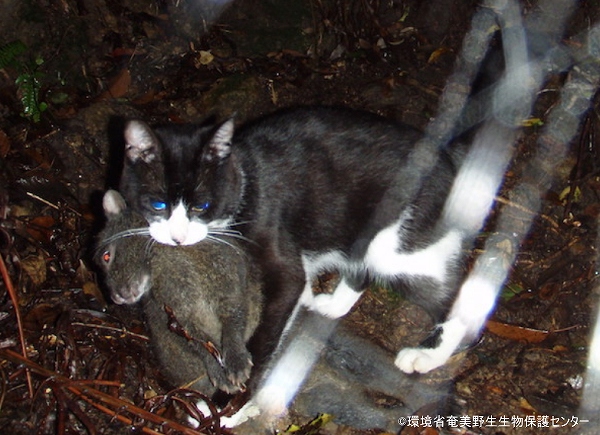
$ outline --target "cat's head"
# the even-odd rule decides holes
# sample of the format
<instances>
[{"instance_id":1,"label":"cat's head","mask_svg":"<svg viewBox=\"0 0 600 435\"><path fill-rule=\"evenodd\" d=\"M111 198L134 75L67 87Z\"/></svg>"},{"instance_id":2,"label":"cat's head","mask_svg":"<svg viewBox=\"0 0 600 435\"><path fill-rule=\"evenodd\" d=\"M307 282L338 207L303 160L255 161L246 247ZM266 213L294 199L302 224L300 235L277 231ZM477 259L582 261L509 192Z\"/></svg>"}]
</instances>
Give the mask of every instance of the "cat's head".
<instances>
[{"instance_id":1,"label":"cat's head","mask_svg":"<svg viewBox=\"0 0 600 435\"><path fill-rule=\"evenodd\" d=\"M231 142L234 130L234 123L231 119L221 124L195 124L169 125L152 128L142 121L132 120L126 124L124 135L126 145L124 166L120 189L130 207L144 216L149 224L150 234L156 241L169 245L191 245L205 239L213 229L218 230L227 227L238 205L241 186L241 174L231 158Z\"/></svg>"},{"instance_id":2,"label":"cat's head","mask_svg":"<svg viewBox=\"0 0 600 435\"><path fill-rule=\"evenodd\" d=\"M148 228L143 218L127 209L126 203L120 194L112 189L105 193L103 200L103 206L107 221L105 227L98 236L98 240L94 259L103 272L105 283L109 289L112 300L118 304L131 304L136 302L146 293L150 290L151 284L150 250L151 244Z\"/></svg>"}]
</instances>

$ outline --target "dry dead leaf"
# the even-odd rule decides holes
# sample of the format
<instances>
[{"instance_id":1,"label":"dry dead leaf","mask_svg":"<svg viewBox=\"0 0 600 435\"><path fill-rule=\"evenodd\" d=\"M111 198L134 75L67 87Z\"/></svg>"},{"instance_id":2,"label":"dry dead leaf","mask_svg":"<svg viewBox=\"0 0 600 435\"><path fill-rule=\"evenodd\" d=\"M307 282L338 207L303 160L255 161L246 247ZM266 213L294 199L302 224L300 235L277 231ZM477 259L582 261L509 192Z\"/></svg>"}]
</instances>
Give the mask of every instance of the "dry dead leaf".
<instances>
[{"instance_id":1,"label":"dry dead leaf","mask_svg":"<svg viewBox=\"0 0 600 435\"><path fill-rule=\"evenodd\" d=\"M440 47L431 53L430 57L428 59L428 63L431 64L437 62L437 61L443 54L451 52L451 50L447 47Z\"/></svg>"},{"instance_id":2,"label":"dry dead leaf","mask_svg":"<svg viewBox=\"0 0 600 435\"><path fill-rule=\"evenodd\" d=\"M508 324L491 320L488 320L486 324L487 330L500 337L516 341L530 343L539 343L545 340L552 332L513 325Z\"/></svg>"},{"instance_id":3,"label":"dry dead leaf","mask_svg":"<svg viewBox=\"0 0 600 435\"><path fill-rule=\"evenodd\" d=\"M139 47L132 48L128 47L117 47L112 51L111 55L116 58L124 56L131 57L135 55L146 54L145 50Z\"/></svg>"},{"instance_id":4,"label":"dry dead leaf","mask_svg":"<svg viewBox=\"0 0 600 435\"><path fill-rule=\"evenodd\" d=\"M83 293L88 296L89 296L97 301L104 307L108 305L105 300L103 294L101 290L96 283L90 281L83 283L82 287Z\"/></svg>"},{"instance_id":5,"label":"dry dead leaf","mask_svg":"<svg viewBox=\"0 0 600 435\"><path fill-rule=\"evenodd\" d=\"M204 50L200 50L198 60L201 65L209 65L214 60L214 56L210 51Z\"/></svg>"},{"instance_id":6,"label":"dry dead leaf","mask_svg":"<svg viewBox=\"0 0 600 435\"><path fill-rule=\"evenodd\" d=\"M32 310L30 310L24 318L24 325L26 329L33 330L41 330L50 325L54 325L58 318L59 318L63 311L60 307L53 304L41 303L35 306ZM56 337L52 338L56 340Z\"/></svg>"},{"instance_id":7,"label":"dry dead leaf","mask_svg":"<svg viewBox=\"0 0 600 435\"><path fill-rule=\"evenodd\" d=\"M152 103L160 100L164 98L165 94L164 92L158 92L158 93L154 90L149 90L149 91L135 98L132 102L135 105L143 105Z\"/></svg>"},{"instance_id":8,"label":"dry dead leaf","mask_svg":"<svg viewBox=\"0 0 600 435\"><path fill-rule=\"evenodd\" d=\"M123 97L128 92L131 81L131 76L130 72L127 68L123 68L109 83L108 89L96 99L100 101L110 99Z\"/></svg>"},{"instance_id":9,"label":"dry dead leaf","mask_svg":"<svg viewBox=\"0 0 600 435\"><path fill-rule=\"evenodd\" d=\"M36 255L37 256L32 255L25 258L21 260L21 266L23 270L26 274L31 280L34 286L38 287L46 281L46 262L44 256L40 254Z\"/></svg>"},{"instance_id":10,"label":"dry dead leaf","mask_svg":"<svg viewBox=\"0 0 600 435\"><path fill-rule=\"evenodd\" d=\"M533 413L537 413L537 410L523 397L519 399L519 404L521 408L527 412Z\"/></svg>"},{"instance_id":11,"label":"dry dead leaf","mask_svg":"<svg viewBox=\"0 0 600 435\"><path fill-rule=\"evenodd\" d=\"M10 150L10 141L8 137L4 131L0 130L0 157L4 159Z\"/></svg>"},{"instance_id":12,"label":"dry dead leaf","mask_svg":"<svg viewBox=\"0 0 600 435\"><path fill-rule=\"evenodd\" d=\"M503 396L505 393L505 391L501 388L497 386L493 385L489 385L485 388L489 391L500 396Z\"/></svg>"},{"instance_id":13,"label":"dry dead leaf","mask_svg":"<svg viewBox=\"0 0 600 435\"><path fill-rule=\"evenodd\" d=\"M53 229L56 224L56 220L50 216L37 216L29 220L29 221L24 227L25 231L35 240L41 243L47 243L51 240Z\"/></svg>"}]
</instances>

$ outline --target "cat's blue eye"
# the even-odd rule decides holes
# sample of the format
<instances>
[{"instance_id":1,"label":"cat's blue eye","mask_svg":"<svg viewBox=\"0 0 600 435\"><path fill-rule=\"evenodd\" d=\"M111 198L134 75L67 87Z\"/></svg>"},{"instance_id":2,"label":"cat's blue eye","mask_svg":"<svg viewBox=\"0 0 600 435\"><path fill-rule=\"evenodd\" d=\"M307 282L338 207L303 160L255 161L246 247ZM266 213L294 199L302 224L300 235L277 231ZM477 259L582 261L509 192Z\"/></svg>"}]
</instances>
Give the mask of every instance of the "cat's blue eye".
<instances>
[{"instance_id":1,"label":"cat's blue eye","mask_svg":"<svg viewBox=\"0 0 600 435\"><path fill-rule=\"evenodd\" d=\"M152 201L150 204L152 208L156 211L162 211L166 210L167 206L166 202L162 201Z\"/></svg>"},{"instance_id":2,"label":"cat's blue eye","mask_svg":"<svg viewBox=\"0 0 600 435\"><path fill-rule=\"evenodd\" d=\"M198 213L207 211L210 206L210 202L207 201L196 205L194 205L191 210Z\"/></svg>"}]
</instances>

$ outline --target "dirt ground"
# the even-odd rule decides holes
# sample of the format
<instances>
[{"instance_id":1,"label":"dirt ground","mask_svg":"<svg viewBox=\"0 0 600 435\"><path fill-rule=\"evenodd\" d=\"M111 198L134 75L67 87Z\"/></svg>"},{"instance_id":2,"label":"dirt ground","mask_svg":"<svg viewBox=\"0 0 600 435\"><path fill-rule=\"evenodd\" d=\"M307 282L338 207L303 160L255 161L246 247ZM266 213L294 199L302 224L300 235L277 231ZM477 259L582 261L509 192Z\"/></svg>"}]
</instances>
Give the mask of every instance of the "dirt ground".
<instances>
[{"instance_id":1,"label":"dirt ground","mask_svg":"<svg viewBox=\"0 0 600 435\"><path fill-rule=\"evenodd\" d=\"M93 237L98 228L99 200L104 189L117 186L116 148L123 118L140 117L150 122L194 122L212 113L221 118L235 115L237 122L286 106L319 103L362 108L424 129L436 113L438 102L479 2L343 0L239 1L219 12L210 2L116 0L10 0L2 3L0 59L0 250L6 271L0 283L0 428L2 434L186 433L180 411L195 393L183 390L170 393L151 353L139 309L114 305L104 296L90 261ZM595 265L600 191L600 161L596 132L600 130L598 97L594 98L564 159L555 168L550 190L543 194L540 213L510 200L509 191L529 174L542 129L569 74L559 71L549 77L515 147L515 154L487 226L473 248L472 257L480 255L487 237L498 234L494 221L501 212L535 217L532 229L520 248L494 313L477 344L455 356L447 366L420 377L418 381L441 388L449 414L473 416L546 416L555 418L556 428L487 424L483 427L397 428L404 434L475 434L598 433L599 421L577 422L591 333L598 297ZM391 352L424 339L432 325L421 309L380 288L370 289L344 322L357 333ZM582 0L569 22L561 42L567 46L580 44L576 36L600 20L600 8L595 0ZM330 423L312 432L307 427L295 433L374 434ZM292 415L280 425L308 423L313 416ZM539 11L535 2L520 2L525 18ZM437 403L414 413L430 416ZM207 427L204 433L219 433L219 428Z\"/></svg>"}]
</instances>

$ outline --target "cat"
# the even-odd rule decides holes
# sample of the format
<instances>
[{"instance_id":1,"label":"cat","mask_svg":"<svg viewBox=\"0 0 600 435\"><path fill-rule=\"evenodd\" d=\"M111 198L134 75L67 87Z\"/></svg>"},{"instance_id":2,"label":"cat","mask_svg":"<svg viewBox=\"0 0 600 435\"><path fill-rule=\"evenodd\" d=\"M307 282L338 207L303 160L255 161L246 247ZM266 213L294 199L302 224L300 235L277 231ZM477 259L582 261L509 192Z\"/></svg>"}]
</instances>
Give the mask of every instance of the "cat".
<instances>
[{"instance_id":1,"label":"cat","mask_svg":"<svg viewBox=\"0 0 600 435\"><path fill-rule=\"evenodd\" d=\"M421 132L364 111L316 106L280 110L244 125L236 131L233 119L214 124L160 126L153 129L141 120L131 120L125 126L125 159L120 188L127 202L148 220L150 234L158 242L170 245L192 245L217 234L242 237L250 241L250 251L262 270L264 279L265 317L269 319L255 336L256 360L264 359L273 351L299 303L335 319L347 313L371 282L382 282L405 292L406 296L424 307L438 323L444 319L460 281L464 236L460 229L439 224L444 204L453 183L464 145L459 143L426 158L434 160L433 171L426 173L408 163ZM405 372L426 372L443 364L458 345L452 331L445 330L454 323L449 319L439 325L423 347L405 349L398 354L396 364ZM340 271L341 279L333 294L312 295L311 283L319 273L331 270Z\"/></svg>"},{"instance_id":2,"label":"cat","mask_svg":"<svg viewBox=\"0 0 600 435\"><path fill-rule=\"evenodd\" d=\"M205 374L214 386L228 393L233 393L244 388L252 367L252 359L246 344L260 320L262 297L258 272L246 259L242 247L231 242L208 241L199 245L176 248L154 243L148 235L147 223L143 217L128 209L121 195L112 189L104 194L103 206L107 220L105 227L99 235L95 260L104 272L105 281L110 290L113 301L118 304L131 304L141 300L146 321L151 334L155 352L170 378L179 385L201 378L194 386L201 391L212 391ZM183 330L180 335L168 331L167 325L176 321ZM192 368L182 371L179 366L193 360ZM221 364L216 352L207 350L211 342L220 354ZM165 306L173 312L171 317L165 310ZM195 340L189 340L183 336L187 333Z\"/></svg>"}]
</instances>

